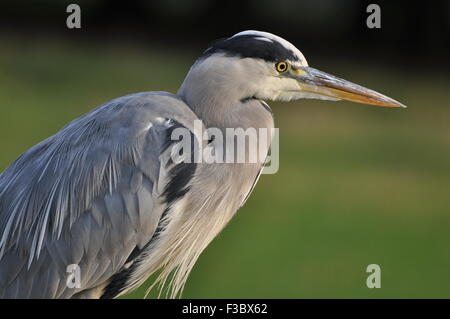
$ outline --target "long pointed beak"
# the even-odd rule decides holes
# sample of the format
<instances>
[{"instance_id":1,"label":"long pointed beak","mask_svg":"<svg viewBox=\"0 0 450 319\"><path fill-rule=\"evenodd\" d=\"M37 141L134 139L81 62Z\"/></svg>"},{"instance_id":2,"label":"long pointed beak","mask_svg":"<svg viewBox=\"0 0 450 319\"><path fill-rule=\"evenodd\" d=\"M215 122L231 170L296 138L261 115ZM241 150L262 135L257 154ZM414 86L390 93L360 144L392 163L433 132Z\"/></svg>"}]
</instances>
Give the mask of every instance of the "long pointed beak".
<instances>
[{"instance_id":1,"label":"long pointed beak","mask_svg":"<svg viewBox=\"0 0 450 319\"><path fill-rule=\"evenodd\" d=\"M399 102L384 95L369 89L345 80L318 70L310 67L303 67L293 71L294 75L303 91L336 99L342 99L358 103L389 107L407 107Z\"/></svg>"}]
</instances>

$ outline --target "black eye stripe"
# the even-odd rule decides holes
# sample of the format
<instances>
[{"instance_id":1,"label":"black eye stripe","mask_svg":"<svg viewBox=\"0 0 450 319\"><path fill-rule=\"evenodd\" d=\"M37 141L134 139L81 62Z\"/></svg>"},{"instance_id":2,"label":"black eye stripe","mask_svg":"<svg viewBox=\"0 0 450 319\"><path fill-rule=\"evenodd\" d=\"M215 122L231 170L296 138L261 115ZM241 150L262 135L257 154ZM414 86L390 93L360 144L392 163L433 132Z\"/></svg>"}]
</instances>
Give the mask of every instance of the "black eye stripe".
<instances>
[{"instance_id":1,"label":"black eye stripe","mask_svg":"<svg viewBox=\"0 0 450 319\"><path fill-rule=\"evenodd\" d=\"M285 47L277 41L267 41L261 40L261 36L257 35L243 35L218 41L204 52L201 58L205 58L215 53L221 52L229 56L238 56L242 58L259 58L269 62L274 62L282 60L299 61L299 59L292 50Z\"/></svg>"}]
</instances>

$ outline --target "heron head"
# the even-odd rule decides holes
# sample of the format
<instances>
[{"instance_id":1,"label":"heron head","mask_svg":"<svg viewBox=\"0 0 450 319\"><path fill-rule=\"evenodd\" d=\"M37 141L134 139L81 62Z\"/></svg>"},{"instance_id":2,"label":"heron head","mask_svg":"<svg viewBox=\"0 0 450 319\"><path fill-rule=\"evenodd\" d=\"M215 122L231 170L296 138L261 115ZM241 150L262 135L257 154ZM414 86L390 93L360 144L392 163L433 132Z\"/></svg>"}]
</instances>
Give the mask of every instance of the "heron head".
<instances>
[{"instance_id":1,"label":"heron head","mask_svg":"<svg viewBox=\"0 0 450 319\"><path fill-rule=\"evenodd\" d=\"M404 105L382 94L310 67L302 53L293 45L280 37L267 32L253 31L244 31L226 39L218 41L205 51L190 71L190 75L196 78L195 82L214 88L217 95L221 90L229 97L232 91L238 98L255 98L265 100L275 100L286 101L307 98L335 100L347 100L359 103L393 107L405 107Z\"/></svg>"}]
</instances>

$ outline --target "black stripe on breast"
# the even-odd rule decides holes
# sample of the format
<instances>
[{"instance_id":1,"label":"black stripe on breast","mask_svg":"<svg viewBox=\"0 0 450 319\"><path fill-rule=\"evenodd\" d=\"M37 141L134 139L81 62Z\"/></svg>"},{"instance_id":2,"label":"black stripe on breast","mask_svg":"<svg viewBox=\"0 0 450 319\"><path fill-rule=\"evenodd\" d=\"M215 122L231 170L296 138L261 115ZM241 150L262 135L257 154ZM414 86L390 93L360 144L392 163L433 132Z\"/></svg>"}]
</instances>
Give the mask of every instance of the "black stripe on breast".
<instances>
[{"instance_id":1,"label":"black stripe on breast","mask_svg":"<svg viewBox=\"0 0 450 319\"><path fill-rule=\"evenodd\" d=\"M126 288L126 284L132 272L133 264L129 269L125 269L113 275L109 283L104 290L103 295L99 298L102 299L112 299L116 297Z\"/></svg>"},{"instance_id":2,"label":"black stripe on breast","mask_svg":"<svg viewBox=\"0 0 450 319\"><path fill-rule=\"evenodd\" d=\"M186 160L182 161L171 168L168 174L169 181L165 187L162 195L169 206L170 206L177 200L181 198L188 192L190 188L189 183L192 179L196 171L197 165L195 162L195 152L199 152L199 147L198 142L194 135L190 130L190 149L182 149L188 153L186 154L181 154ZM168 164L173 164L172 158Z\"/></svg>"},{"instance_id":3,"label":"black stripe on breast","mask_svg":"<svg viewBox=\"0 0 450 319\"><path fill-rule=\"evenodd\" d=\"M161 216L154 234L148 243L141 249L136 246L126 260L125 264L132 262L129 268L122 267L122 270L112 276L110 281L104 290L104 292L100 299L111 299L116 297L128 287L127 283L138 264L143 252L151 248L152 244L158 239L161 233L165 228L167 224L166 216L170 212L170 208L173 203L184 196L190 189L188 185L195 173L197 165L194 161L194 149L198 144L193 133L191 131L191 155L190 162L182 162L171 168L168 174L170 180L165 187L162 195L168 206L164 211ZM180 123L173 121L174 123L167 129L165 142L163 143L162 152L172 145L175 141L171 141L171 135L174 129L178 127L183 127Z\"/></svg>"},{"instance_id":4,"label":"black stripe on breast","mask_svg":"<svg viewBox=\"0 0 450 319\"><path fill-rule=\"evenodd\" d=\"M195 163L180 163L175 166L171 169L169 174L170 180L166 186L164 190L163 195L165 199L169 206L179 199L183 197L189 190L191 186L187 186L190 181L194 175L196 170L197 164Z\"/></svg>"},{"instance_id":5,"label":"black stripe on breast","mask_svg":"<svg viewBox=\"0 0 450 319\"><path fill-rule=\"evenodd\" d=\"M113 275L109 283L104 290L103 294L99 299L112 299L116 297L124 290L128 287L127 283L140 261L142 253L151 247L152 243L156 241L159 238L160 234L164 229L166 225L165 218L170 210L169 207L165 209L160 218L155 232L149 242L141 249L136 246L126 260L125 264L132 262L129 268L123 267L121 271Z\"/></svg>"}]
</instances>

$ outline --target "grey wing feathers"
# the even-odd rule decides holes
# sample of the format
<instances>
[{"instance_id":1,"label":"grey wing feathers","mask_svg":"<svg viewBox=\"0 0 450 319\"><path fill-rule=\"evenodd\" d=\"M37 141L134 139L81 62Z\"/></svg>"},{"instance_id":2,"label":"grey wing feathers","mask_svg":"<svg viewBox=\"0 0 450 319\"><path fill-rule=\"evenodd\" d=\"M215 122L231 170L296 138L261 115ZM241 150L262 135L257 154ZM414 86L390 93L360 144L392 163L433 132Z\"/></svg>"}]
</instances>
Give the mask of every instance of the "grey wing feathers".
<instances>
[{"instance_id":1,"label":"grey wing feathers","mask_svg":"<svg viewBox=\"0 0 450 319\"><path fill-rule=\"evenodd\" d=\"M141 248L151 239L165 206L157 198L160 187L160 170L164 169L160 158L164 149L167 128L162 120L175 118L179 121L192 120L195 116L182 101L167 93L150 92L131 95L116 99L101 106L70 123L55 135L31 148L15 161L0 177L0 298L21 298L40 297L47 298L70 297L85 289L94 289L105 282L123 267L134 248ZM81 288L69 289L66 284L67 268L71 264L79 265L81 272Z\"/></svg>"}]
</instances>

